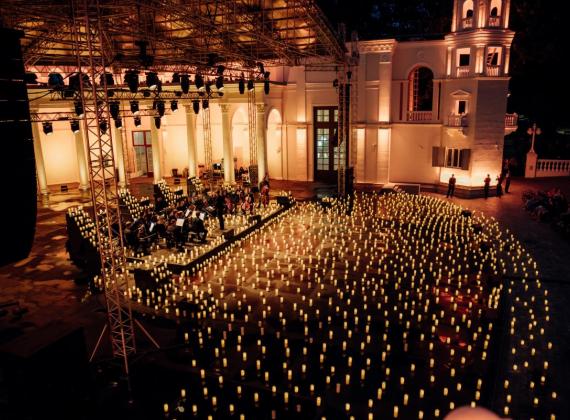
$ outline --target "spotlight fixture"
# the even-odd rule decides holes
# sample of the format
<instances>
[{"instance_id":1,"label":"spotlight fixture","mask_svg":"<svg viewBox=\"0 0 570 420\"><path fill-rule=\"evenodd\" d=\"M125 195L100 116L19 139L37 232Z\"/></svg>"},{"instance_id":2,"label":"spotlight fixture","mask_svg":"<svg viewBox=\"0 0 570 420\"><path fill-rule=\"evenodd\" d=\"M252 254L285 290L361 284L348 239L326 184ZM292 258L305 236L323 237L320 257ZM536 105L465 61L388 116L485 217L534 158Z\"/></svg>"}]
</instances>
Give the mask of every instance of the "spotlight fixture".
<instances>
[{"instance_id":1,"label":"spotlight fixture","mask_svg":"<svg viewBox=\"0 0 570 420\"><path fill-rule=\"evenodd\" d=\"M113 121L115 121L115 126L117 129L122 128L122 120L121 118L117 118Z\"/></svg>"},{"instance_id":2,"label":"spotlight fixture","mask_svg":"<svg viewBox=\"0 0 570 420\"><path fill-rule=\"evenodd\" d=\"M53 133L53 126L51 122L47 122L47 121L42 123L43 129L44 134L48 135L52 135Z\"/></svg>"},{"instance_id":3,"label":"spotlight fixture","mask_svg":"<svg viewBox=\"0 0 570 420\"><path fill-rule=\"evenodd\" d=\"M217 70L217 74L218 76L222 76L225 70L225 67L222 65L218 65Z\"/></svg>"},{"instance_id":4,"label":"spotlight fixture","mask_svg":"<svg viewBox=\"0 0 570 420\"><path fill-rule=\"evenodd\" d=\"M224 79L222 75L221 75L216 78L215 86L218 91L223 91L224 89Z\"/></svg>"},{"instance_id":5,"label":"spotlight fixture","mask_svg":"<svg viewBox=\"0 0 570 420\"><path fill-rule=\"evenodd\" d=\"M143 97L147 98L150 97L151 93L149 89L145 89L141 92L143 93Z\"/></svg>"},{"instance_id":6,"label":"spotlight fixture","mask_svg":"<svg viewBox=\"0 0 570 420\"><path fill-rule=\"evenodd\" d=\"M83 117L84 113L83 105L81 101L75 101L74 106L75 112L78 117L81 118Z\"/></svg>"},{"instance_id":7,"label":"spotlight fixture","mask_svg":"<svg viewBox=\"0 0 570 420\"><path fill-rule=\"evenodd\" d=\"M135 100L134 100L130 102L130 108L131 112L135 115L138 115L139 113L139 102Z\"/></svg>"},{"instance_id":8,"label":"spotlight fixture","mask_svg":"<svg viewBox=\"0 0 570 420\"><path fill-rule=\"evenodd\" d=\"M190 80L189 75L185 74L181 75L180 76L180 85L183 93L186 94L189 92L190 82Z\"/></svg>"},{"instance_id":9,"label":"spotlight fixture","mask_svg":"<svg viewBox=\"0 0 570 420\"><path fill-rule=\"evenodd\" d=\"M30 72L26 72L24 78L24 82L27 84L37 84L37 80L38 76L34 73Z\"/></svg>"},{"instance_id":10,"label":"spotlight fixture","mask_svg":"<svg viewBox=\"0 0 570 420\"><path fill-rule=\"evenodd\" d=\"M211 85L212 85L211 81L207 81L205 85L205 90L207 94L207 95L211 95Z\"/></svg>"},{"instance_id":11,"label":"spotlight fixture","mask_svg":"<svg viewBox=\"0 0 570 420\"><path fill-rule=\"evenodd\" d=\"M154 123L156 128L159 129L160 129L161 125L161 118L160 116L156 116L155 118L154 116Z\"/></svg>"},{"instance_id":12,"label":"spotlight fixture","mask_svg":"<svg viewBox=\"0 0 570 420\"><path fill-rule=\"evenodd\" d=\"M141 126L141 118L139 116L135 116L134 119L134 123L135 127L137 127Z\"/></svg>"},{"instance_id":13,"label":"spotlight fixture","mask_svg":"<svg viewBox=\"0 0 570 420\"><path fill-rule=\"evenodd\" d=\"M80 132L80 126L79 121L75 120L71 120L70 123L70 127L73 133L75 134Z\"/></svg>"},{"instance_id":14,"label":"spotlight fixture","mask_svg":"<svg viewBox=\"0 0 570 420\"><path fill-rule=\"evenodd\" d=\"M178 101L176 100L171 100L170 106L171 104L171 110L172 112L176 112L178 109Z\"/></svg>"},{"instance_id":15,"label":"spotlight fixture","mask_svg":"<svg viewBox=\"0 0 570 420\"><path fill-rule=\"evenodd\" d=\"M107 133L108 125L106 120L100 120L99 123L100 133L103 135Z\"/></svg>"},{"instance_id":16,"label":"spotlight fixture","mask_svg":"<svg viewBox=\"0 0 570 420\"><path fill-rule=\"evenodd\" d=\"M180 74L178 72L174 72L172 76L172 80L171 83L174 83L179 84L181 79Z\"/></svg>"},{"instance_id":17,"label":"spotlight fixture","mask_svg":"<svg viewBox=\"0 0 570 420\"><path fill-rule=\"evenodd\" d=\"M267 96L269 94L270 90L270 79L269 81L270 76L270 72L264 72L264 92Z\"/></svg>"},{"instance_id":18,"label":"spotlight fixture","mask_svg":"<svg viewBox=\"0 0 570 420\"><path fill-rule=\"evenodd\" d=\"M100 84L102 87L105 83L106 85L107 86L113 86L114 84L114 79L112 74L108 72L106 72L100 76Z\"/></svg>"},{"instance_id":19,"label":"spotlight fixture","mask_svg":"<svg viewBox=\"0 0 570 420\"><path fill-rule=\"evenodd\" d=\"M72 90L79 91L81 88L81 77L83 77L83 82L84 86L89 86L89 78L87 75L77 72L69 76L69 88Z\"/></svg>"},{"instance_id":20,"label":"spotlight fixture","mask_svg":"<svg viewBox=\"0 0 570 420\"><path fill-rule=\"evenodd\" d=\"M243 95L245 92L245 81L243 73L242 73L240 78L238 84L239 93Z\"/></svg>"},{"instance_id":21,"label":"spotlight fixture","mask_svg":"<svg viewBox=\"0 0 570 420\"><path fill-rule=\"evenodd\" d=\"M208 109L209 107L209 100L207 99L203 99L202 102L202 108L204 109Z\"/></svg>"},{"instance_id":22,"label":"spotlight fixture","mask_svg":"<svg viewBox=\"0 0 570 420\"><path fill-rule=\"evenodd\" d=\"M264 64L262 62L258 62L257 65L259 69L260 74L264 74L265 73Z\"/></svg>"},{"instance_id":23,"label":"spotlight fixture","mask_svg":"<svg viewBox=\"0 0 570 420\"><path fill-rule=\"evenodd\" d=\"M197 116L199 113L200 105L200 101L198 100L194 100L192 101L193 109L194 112Z\"/></svg>"},{"instance_id":24,"label":"spotlight fixture","mask_svg":"<svg viewBox=\"0 0 570 420\"><path fill-rule=\"evenodd\" d=\"M196 74L195 81L195 85L198 90L202 91L205 89L204 86L204 80L201 74Z\"/></svg>"},{"instance_id":25,"label":"spotlight fixture","mask_svg":"<svg viewBox=\"0 0 570 420\"><path fill-rule=\"evenodd\" d=\"M146 75L146 84L149 89L153 90L157 89L160 82L160 81L156 72L147 72Z\"/></svg>"},{"instance_id":26,"label":"spotlight fixture","mask_svg":"<svg viewBox=\"0 0 570 420\"><path fill-rule=\"evenodd\" d=\"M124 77L124 81L128 86L131 93L136 93L138 89L139 83L139 72L136 70L127 70Z\"/></svg>"},{"instance_id":27,"label":"spotlight fixture","mask_svg":"<svg viewBox=\"0 0 570 420\"><path fill-rule=\"evenodd\" d=\"M254 81L253 79L249 79L247 83L247 88L249 92L250 90L250 92L254 90Z\"/></svg>"},{"instance_id":28,"label":"spotlight fixture","mask_svg":"<svg viewBox=\"0 0 570 420\"><path fill-rule=\"evenodd\" d=\"M112 117L112 118L116 120L119 117L120 105L118 101L113 101L109 103L109 111Z\"/></svg>"},{"instance_id":29,"label":"spotlight fixture","mask_svg":"<svg viewBox=\"0 0 570 420\"><path fill-rule=\"evenodd\" d=\"M62 89L64 86L64 80L61 74L52 72L48 76L48 88L53 89Z\"/></svg>"},{"instance_id":30,"label":"spotlight fixture","mask_svg":"<svg viewBox=\"0 0 570 420\"><path fill-rule=\"evenodd\" d=\"M156 100L153 104L153 108L157 110L160 117L161 117L164 115L165 111L165 102L162 100Z\"/></svg>"}]
</instances>

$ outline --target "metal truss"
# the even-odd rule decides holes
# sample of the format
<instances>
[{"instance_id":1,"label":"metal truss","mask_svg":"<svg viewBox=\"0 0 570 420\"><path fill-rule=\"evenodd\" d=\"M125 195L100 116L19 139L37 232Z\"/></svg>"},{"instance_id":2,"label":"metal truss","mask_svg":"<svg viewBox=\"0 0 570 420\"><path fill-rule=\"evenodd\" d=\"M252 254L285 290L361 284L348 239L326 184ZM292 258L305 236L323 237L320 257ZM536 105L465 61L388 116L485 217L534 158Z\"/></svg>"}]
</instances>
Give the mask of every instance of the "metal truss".
<instances>
[{"instance_id":1,"label":"metal truss","mask_svg":"<svg viewBox=\"0 0 570 420\"><path fill-rule=\"evenodd\" d=\"M313 0L287 0L269 2L261 0L189 0L182 2L175 0L99 0L99 23L102 49L94 54L104 56L106 63L113 68L159 68L163 66L194 66L200 70L221 64L229 68L254 68L257 62L280 65L297 65L325 63L344 63L346 48L331 28L325 16ZM73 28L73 20L68 12L70 0L3 0L0 4L0 15L8 26L25 31L24 54L26 64L55 66L74 65L74 32L85 28Z\"/></svg>"},{"instance_id":2,"label":"metal truss","mask_svg":"<svg viewBox=\"0 0 570 420\"><path fill-rule=\"evenodd\" d=\"M71 112L31 112L30 114L32 122L47 122L70 121L76 120L81 121L85 118L79 118L75 113L70 111ZM137 115L133 114L130 110L122 109L120 115L122 119L126 118L143 117L147 116L152 117L158 115L156 111L151 109L144 110L140 110ZM165 115L171 114L171 111L165 109Z\"/></svg>"},{"instance_id":3,"label":"metal truss","mask_svg":"<svg viewBox=\"0 0 570 420\"><path fill-rule=\"evenodd\" d=\"M213 178L213 167L212 169L213 161L213 155L211 134L210 111L209 107L201 110L202 115L203 127L204 152L205 158L205 167L208 172L208 178L211 185Z\"/></svg>"},{"instance_id":4,"label":"metal truss","mask_svg":"<svg viewBox=\"0 0 570 420\"><path fill-rule=\"evenodd\" d=\"M136 351L130 300L128 296L128 272L126 268L119 203L118 188L116 181L107 86L104 78L99 77L106 72L107 64L102 50L104 46L104 35L101 29L100 8L98 0L73 0L72 7L75 50L78 70L89 75L91 80L102 80L102 85L98 88L93 84L85 85L81 79L79 95L83 105L85 115L83 122L87 138L91 192L101 260L101 270L107 307L109 333L114 357L121 359L127 376L129 372L128 356Z\"/></svg>"}]
</instances>

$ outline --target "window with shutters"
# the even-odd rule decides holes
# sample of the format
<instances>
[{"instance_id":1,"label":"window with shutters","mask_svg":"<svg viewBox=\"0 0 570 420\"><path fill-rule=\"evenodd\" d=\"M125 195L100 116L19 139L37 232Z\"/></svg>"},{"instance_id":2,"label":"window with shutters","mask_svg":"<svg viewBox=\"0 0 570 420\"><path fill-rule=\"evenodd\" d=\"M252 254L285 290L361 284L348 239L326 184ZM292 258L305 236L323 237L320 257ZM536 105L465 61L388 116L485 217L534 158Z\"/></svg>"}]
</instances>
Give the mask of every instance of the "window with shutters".
<instances>
[{"instance_id":1,"label":"window with shutters","mask_svg":"<svg viewBox=\"0 0 570 420\"><path fill-rule=\"evenodd\" d=\"M469 149L446 148L445 153L445 167L452 168L463 169L465 170L469 168L470 150Z\"/></svg>"}]
</instances>

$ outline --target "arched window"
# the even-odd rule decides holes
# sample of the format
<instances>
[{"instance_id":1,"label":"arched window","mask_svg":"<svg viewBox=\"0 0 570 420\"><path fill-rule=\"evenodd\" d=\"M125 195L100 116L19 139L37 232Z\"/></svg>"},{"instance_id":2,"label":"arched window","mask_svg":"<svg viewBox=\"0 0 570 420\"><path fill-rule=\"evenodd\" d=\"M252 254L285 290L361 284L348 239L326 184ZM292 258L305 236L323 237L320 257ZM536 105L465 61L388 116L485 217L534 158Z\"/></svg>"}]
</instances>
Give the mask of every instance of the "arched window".
<instances>
[{"instance_id":1,"label":"arched window","mask_svg":"<svg viewBox=\"0 0 570 420\"><path fill-rule=\"evenodd\" d=\"M463 4L463 12L462 14L464 18L472 18L474 13L473 8L474 10L474 5L473 0L465 0Z\"/></svg>"},{"instance_id":2,"label":"arched window","mask_svg":"<svg viewBox=\"0 0 570 420\"><path fill-rule=\"evenodd\" d=\"M432 71L426 67L417 67L409 74L409 111L432 111L433 103L433 80L434 76Z\"/></svg>"},{"instance_id":3,"label":"arched window","mask_svg":"<svg viewBox=\"0 0 570 420\"><path fill-rule=\"evenodd\" d=\"M491 10L490 16L493 17L497 17L498 15L498 9L497 7L493 7Z\"/></svg>"},{"instance_id":4,"label":"arched window","mask_svg":"<svg viewBox=\"0 0 570 420\"><path fill-rule=\"evenodd\" d=\"M491 7L490 16L495 17L500 16L501 14L501 0L492 0L491 3Z\"/></svg>"}]
</instances>

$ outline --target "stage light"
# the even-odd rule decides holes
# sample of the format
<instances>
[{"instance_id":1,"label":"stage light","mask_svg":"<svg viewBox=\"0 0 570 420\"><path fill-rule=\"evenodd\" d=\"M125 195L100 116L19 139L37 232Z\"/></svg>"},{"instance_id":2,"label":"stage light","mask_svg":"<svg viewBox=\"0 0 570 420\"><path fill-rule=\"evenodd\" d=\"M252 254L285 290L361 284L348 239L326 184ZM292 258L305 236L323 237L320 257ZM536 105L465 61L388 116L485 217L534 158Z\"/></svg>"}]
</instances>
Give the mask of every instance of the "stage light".
<instances>
[{"instance_id":1,"label":"stage light","mask_svg":"<svg viewBox=\"0 0 570 420\"><path fill-rule=\"evenodd\" d=\"M225 67L222 65L218 65L217 70L217 74L218 76L222 76L225 70Z\"/></svg>"},{"instance_id":2,"label":"stage light","mask_svg":"<svg viewBox=\"0 0 570 420\"><path fill-rule=\"evenodd\" d=\"M115 127L118 129L122 127L122 120L121 118L117 118L113 121L115 121Z\"/></svg>"},{"instance_id":3,"label":"stage light","mask_svg":"<svg viewBox=\"0 0 570 420\"><path fill-rule=\"evenodd\" d=\"M182 90L184 94L187 94L189 91L190 84L190 80L189 75L185 74L184 74L180 76L180 85Z\"/></svg>"},{"instance_id":4,"label":"stage light","mask_svg":"<svg viewBox=\"0 0 570 420\"><path fill-rule=\"evenodd\" d=\"M270 72L264 72L264 90L265 94L269 94L270 90L270 79L269 81L270 76Z\"/></svg>"},{"instance_id":5,"label":"stage light","mask_svg":"<svg viewBox=\"0 0 570 420\"><path fill-rule=\"evenodd\" d=\"M124 77L124 81L128 86L131 93L136 93L138 89L139 83L139 72L136 70L127 70Z\"/></svg>"},{"instance_id":6,"label":"stage light","mask_svg":"<svg viewBox=\"0 0 570 420\"><path fill-rule=\"evenodd\" d=\"M142 91L144 99L145 98L147 98L151 96L151 93L149 89L146 89Z\"/></svg>"},{"instance_id":7,"label":"stage light","mask_svg":"<svg viewBox=\"0 0 570 420\"><path fill-rule=\"evenodd\" d=\"M70 123L70 127L73 133L75 134L80 132L80 126L79 121L75 120L71 120Z\"/></svg>"},{"instance_id":8,"label":"stage light","mask_svg":"<svg viewBox=\"0 0 570 420\"><path fill-rule=\"evenodd\" d=\"M102 87L105 83L106 85L107 86L113 86L114 84L114 79L112 74L108 72L106 72L100 76L100 84Z\"/></svg>"},{"instance_id":9,"label":"stage light","mask_svg":"<svg viewBox=\"0 0 570 420\"><path fill-rule=\"evenodd\" d=\"M265 73L264 64L262 62L258 62L257 65L259 69L260 73L260 74L264 74Z\"/></svg>"},{"instance_id":10,"label":"stage light","mask_svg":"<svg viewBox=\"0 0 570 420\"><path fill-rule=\"evenodd\" d=\"M116 120L118 118L120 109L120 105L118 101L113 101L109 103L109 108L112 118Z\"/></svg>"},{"instance_id":11,"label":"stage light","mask_svg":"<svg viewBox=\"0 0 570 420\"><path fill-rule=\"evenodd\" d=\"M196 74L195 81L195 85L197 89L202 91L205 89L204 86L204 80L201 74Z\"/></svg>"},{"instance_id":12,"label":"stage light","mask_svg":"<svg viewBox=\"0 0 570 420\"><path fill-rule=\"evenodd\" d=\"M83 105L81 101L75 101L74 106L75 111L76 115L80 118L82 118L84 114L84 110Z\"/></svg>"},{"instance_id":13,"label":"stage light","mask_svg":"<svg viewBox=\"0 0 570 420\"><path fill-rule=\"evenodd\" d=\"M211 95L211 87L212 83L209 81L207 82L206 82L205 86L205 90L207 95Z\"/></svg>"},{"instance_id":14,"label":"stage light","mask_svg":"<svg viewBox=\"0 0 570 420\"><path fill-rule=\"evenodd\" d=\"M134 123L135 127L139 127L141 124L141 118L137 116L135 116L134 119Z\"/></svg>"},{"instance_id":15,"label":"stage light","mask_svg":"<svg viewBox=\"0 0 570 420\"><path fill-rule=\"evenodd\" d=\"M154 102L153 107L154 108L158 111L159 116L161 117L164 115L165 111L165 102L162 100L158 100Z\"/></svg>"},{"instance_id":16,"label":"stage light","mask_svg":"<svg viewBox=\"0 0 570 420\"><path fill-rule=\"evenodd\" d=\"M203 101L202 99L202 108L204 109L208 109L209 107L209 101L208 99L204 99Z\"/></svg>"},{"instance_id":17,"label":"stage light","mask_svg":"<svg viewBox=\"0 0 570 420\"><path fill-rule=\"evenodd\" d=\"M160 81L156 72L147 72L146 75L146 84L149 89L153 90L157 89L159 84L160 84Z\"/></svg>"},{"instance_id":18,"label":"stage light","mask_svg":"<svg viewBox=\"0 0 570 420\"><path fill-rule=\"evenodd\" d=\"M42 125L44 134L48 135L52 135L53 133L53 126L51 122L43 122Z\"/></svg>"},{"instance_id":19,"label":"stage light","mask_svg":"<svg viewBox=\"0 0 570 420\"><path fill-rule=\"evenodd\" d=\"M50 73L48 76L48 88L53 89L62 89L64 86L64 80L61 74L59 73Z\"/></svg>"},{"instance_id":20,"label":"stage light","mask_svg":"<svg viewBox=\"0 0 570 420\"><path fill-rule=\"evenodd\" d=\"M171 83L174 83L179 84L181 79L180 74L178 72L174 72L172 76L172 80Z\"/></svg>"},{"instance_id":21,"label":"stage light","mask_svg":"<svg viewBox=\"0 0 570 420\"><path fill-rule=\"evenodd\" d=\"M100 120L99 122L99 126L101 135L103 135L107 133L108 125L106 120Z\"/></svg>"},{"instance_id":22,"label":"stage light","mask_svg":"<svg viewBox=\"0 0 570 420\"><path fill-rule=\"evenodd\" d=\"M200 101L198 100L194 100L192 101L193 109L194 112L197 116L199 113L200 105Z\"/></svg>"},{"instance_id":23,"label":"stage light","mask_svg":"<svg viewBox=\"0 0 570 420\"><path fill-rule=\"evenodd\" d=\"M239 93L243 95L245 91L245 83L244 74L242 73L240 78L238 84Z\"/></svg>"},{"instance_id":24,"label":"stage light","mask_svg":"<svg viewBox=\"0 0 570 420\"><path fill-rule=\"evenodd\" d=\"M34 73L30 72L26 72L24 76L24 82L27 84L37 84L37 75Z\"/></svg>"},{"instance_id":25,"label":"stage light","mask_svg":"<svg viewBox=\"0 0 570 420\"><path fill-rule=\"evenodd\" d=\"M171 104L171 110L172 112L176 112L178 109L178 101L174 100L172 100L170 104Z\"/></svg>"},{"instance_id":26,"label":"stage light","mask_svg":"<svg viewBox=\"0 0 570 420\"><path fill-rule=\"evenodd\" d=\"M215 83L216 89L219 91L223 91L224 89L224 80L223 76L218 76Z\"/></svg>"},{"instance_id":27,"label":"stage light","mask_svg":"<svg viewBox=\"0 0 570 420\"><path fill-rule=\"evenodd\" d=\"M249 79L247 83L247 87L250 92L254 90L254 81L253 79Z\"/></svg>"},{"instance_id":28,"label":"stage light","mask_svg":"<svg viewBox=\"0 0 570 420\"><path fill-rule=\"evenodd\" d=\"M139 113L139 102L135 100L134 100L130 102L130 108L131 112L135 115L138 115Z\"/></svg>"},{"instance_id":29,"label":"stage light","mask_svg":"<svg viewBox=\"0 0 570 420\"><path fill-rule=\"evenodd\" d=\"M87 74L77 72L77 73L72 74L69 78L69 88L73 90L78 91L81 89L81 84L82 82L84 87L90 87L91 85L89 77Z\"/></svg>"},{"instance_id":30,"label":"stage light","mask_svg":"<svg viewBox=\"0 0 570 420\"><path fill-rule=\"evenodd\" d=\"M155 117L154 118L154 123L156 128L159 129L160 129L161 125L161 117L157 116Z\"/></svg>"}]
</instances>

